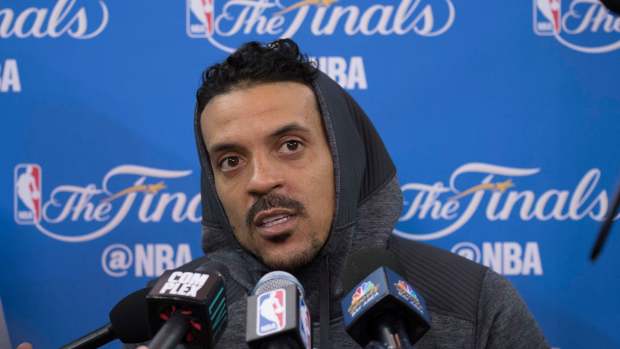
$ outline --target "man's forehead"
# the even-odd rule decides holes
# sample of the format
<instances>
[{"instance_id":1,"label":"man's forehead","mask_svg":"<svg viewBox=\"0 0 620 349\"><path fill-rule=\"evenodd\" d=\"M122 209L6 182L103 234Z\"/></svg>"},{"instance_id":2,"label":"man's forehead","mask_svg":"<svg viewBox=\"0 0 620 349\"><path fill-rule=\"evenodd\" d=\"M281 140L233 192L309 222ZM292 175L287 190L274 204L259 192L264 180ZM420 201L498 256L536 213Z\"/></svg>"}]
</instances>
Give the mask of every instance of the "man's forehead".
<instances>
[{"instance_id":1,"label":"man's forehead","mask_svg":"<svg viewBox=\"0 0 620 349\"><path fill-rule=\"evenodd\" d=\"M313 91L303 84L291 82L280 82L276 83L266 83L245 88L235 89L227 93L214 97L204 109L201 115L201 128L208 148L211 143L226 141L245 134L258 136L262 134L267 135L282 129L289 131L305 129L312 131L316 126L321 127L322 122Z\"/></svg>"},{"instance_id":2,"label":"man's forehead","mask_svg":"<svg viewBox=\"0 0 620 349\"><path fill-rule=\"evenodd\" d=\"M280 109L284 108L295 109L301 109L315 105L314 92L307 86L303 84L295 82L270 82L246 86L244 85L236 87L227 92L213 97L205 107L201 115L203 118L214 113L221 114L227 114L239 112L257 114L269 111L273 109Z\"/></svg>"}]
</instances>

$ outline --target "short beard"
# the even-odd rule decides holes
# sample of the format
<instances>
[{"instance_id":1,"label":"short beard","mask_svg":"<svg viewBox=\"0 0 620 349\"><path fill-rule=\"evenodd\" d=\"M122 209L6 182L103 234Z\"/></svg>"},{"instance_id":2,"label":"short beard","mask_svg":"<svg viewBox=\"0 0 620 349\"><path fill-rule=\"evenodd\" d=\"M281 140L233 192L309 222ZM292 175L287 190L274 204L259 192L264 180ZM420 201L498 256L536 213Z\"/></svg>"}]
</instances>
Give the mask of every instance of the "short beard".
<instances>
[{"instance_id":1,"label":"short beard","mask_svg":"<svg viewBox=\"0 0 620 349\"><path fill-rule=\"evenodd\" d=\"M273 270L293 271L310 263L317 255L323 246L323 243L312 234L310 241L310 248L294 255L278 255L268 259L263 256L258 256L259 259L267 266Z\"/></svg>"}]
</instances>

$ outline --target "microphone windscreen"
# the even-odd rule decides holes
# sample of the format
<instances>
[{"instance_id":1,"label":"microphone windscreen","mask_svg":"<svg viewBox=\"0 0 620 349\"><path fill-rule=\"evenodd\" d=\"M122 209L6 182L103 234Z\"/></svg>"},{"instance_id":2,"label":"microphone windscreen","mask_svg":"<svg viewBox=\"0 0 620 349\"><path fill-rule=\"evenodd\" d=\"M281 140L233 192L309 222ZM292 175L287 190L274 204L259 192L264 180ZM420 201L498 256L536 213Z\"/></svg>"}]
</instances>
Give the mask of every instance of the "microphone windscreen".
<instances>
[{"instance_id":1,"label":"microphone windscreen","mask_svg":"<svg viewBox=\"0 0 620 349\"><path fill-rule=\"evenodd\" d=\"M152 336L149 325L148 308L146 297L151 288L143 288L128 295L115 306L111 311L109 315L110 321L114 334L124 343L137 343L146 341L152 338Z\"/></svg>"},{"instance_id":2,"label":"microphone windscreen","mask_svg":"<svg viewBox=\"0 0 620 349\"><path fill-rule=\"evenodd\" d=\"M304 290L300 282L292 275L283 271L272 271L260 278L247 300L246 325L246 342L250 348L311 348L311 321L309 312L304 299Z\"/></svg>"},{"instance_id":3,"label":"microphone windscreen","mask_svg":"<svg viewBox=\"0 0 620 349\"><path fill-rule=\"evenodd\" d=\"M605 7L616 15L620 15L620 0L601 0L601 2Z\"/></svg>"},{"instance_id":4,"label":"microphone windscreen","mask_svg":"<svg viewBox=\"0 0 620 349\"><path fill-rule=\"evenodd\" d=\"M289 273L282 271L273 271L264 275L259 280L253 290L251 294L256 295L290 285L295 285L303 297L305 293L304 289L300 282L294 276Z\"/></svg>"},{"instance_id":5,"label":"microphone windscreen","mask_svg":"<svg viewBox=\"0 0 620 349\"><path fill-rule=\"evenodd\" d=\"M357 286L362 280L379 267L387 267L391 269L395 272L401 275L405 275L404 270L398 259L398 257L390 251L382 248L364 248L349 255L345 263L342 281L343 283L343 290L347 292Z\"/></svg>"}]
</instances>

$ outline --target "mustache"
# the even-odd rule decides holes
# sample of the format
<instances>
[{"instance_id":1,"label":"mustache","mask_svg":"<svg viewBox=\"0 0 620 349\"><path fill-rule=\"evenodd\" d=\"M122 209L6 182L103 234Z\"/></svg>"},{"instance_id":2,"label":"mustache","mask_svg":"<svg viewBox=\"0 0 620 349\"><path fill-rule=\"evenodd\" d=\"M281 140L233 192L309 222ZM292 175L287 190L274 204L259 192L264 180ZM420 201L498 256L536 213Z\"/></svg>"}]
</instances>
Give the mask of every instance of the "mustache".
<instances>
[{"instance_id":1,"label":"mustache","mask_svg":"<svg viewBox=\"0 0 620 349\"><path fill-rule=\"evenodd\" d=\"M250 228L254 221L255 217L259 212L274 208L283 208L292 210L294 214L301 215L305 213L305 206L301 202L280 194L270 193L259 198L248 211L246 215L246 223Z\"/></svg>"}]
</instances>

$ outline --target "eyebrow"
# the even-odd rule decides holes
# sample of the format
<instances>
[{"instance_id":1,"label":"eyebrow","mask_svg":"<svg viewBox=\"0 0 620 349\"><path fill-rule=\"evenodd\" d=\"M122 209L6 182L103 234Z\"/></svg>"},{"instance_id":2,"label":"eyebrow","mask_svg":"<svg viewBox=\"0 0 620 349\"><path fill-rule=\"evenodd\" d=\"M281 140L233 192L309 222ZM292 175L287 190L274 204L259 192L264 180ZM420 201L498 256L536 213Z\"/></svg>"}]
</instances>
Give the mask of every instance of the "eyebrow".
<instances>
[{"instance_id":1,"label":"eyebrow","mask_svg":"<svg viewBox=\"0 0 620 349\"><path fill-rule=\"evenodd\" d=\"M309 129L295 122L293 122L279 128L270 135L269 138L276 138L288 133L293 132L311 133Z\"/></svg>"},{"instance_id":2,"label":"eyebrow","mask_svg":"<svg viewBox=\"0 0 620 349\"><path fill-rule=\"evenodd\" d=\"M296 122L292 122L281 127L277 129L268 136L268 138L272 139L280 137L288 133L293 132L300 132L308 134L311 133L309 129L301 125ZM243 148L242 146L236 143L217 143L210 147L209 152L210 154L214 154L227 151L238 150Z\"/></svg>"}]
</instances>

